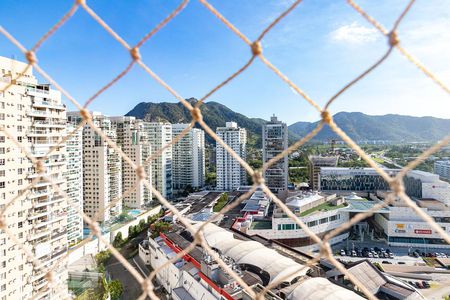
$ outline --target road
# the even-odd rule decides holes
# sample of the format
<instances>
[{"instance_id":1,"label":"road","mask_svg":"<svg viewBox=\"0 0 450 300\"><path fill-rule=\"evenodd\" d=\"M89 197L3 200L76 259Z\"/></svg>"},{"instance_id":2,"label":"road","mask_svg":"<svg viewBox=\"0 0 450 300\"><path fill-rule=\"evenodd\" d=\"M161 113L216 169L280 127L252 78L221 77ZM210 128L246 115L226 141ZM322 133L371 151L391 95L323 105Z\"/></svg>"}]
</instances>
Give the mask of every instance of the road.
<instances>
[{"instance_id":1,"label":"road","mask_svg":"<svg viewBox=\"0 0 450 300\"><path fill-rule=\"evenodd\" d=\"M106 270L109 275L111 280L117 279L123 284L124 290L122 295L122 299L138 299L142 293L141 286L134 276L117 260L115 256L112 256L105 265ZM136 249L134 245L136 245L146 237L146 230L129 242L119 251L142 277L147 277L151 272L140 259L138 255L130 257ZM165 299L164 295L157 292L157 294L161 299ZM155 286L159 285L154 282ZM150 299L148 296L146 299Z\"/></svg>"}]
</instances>

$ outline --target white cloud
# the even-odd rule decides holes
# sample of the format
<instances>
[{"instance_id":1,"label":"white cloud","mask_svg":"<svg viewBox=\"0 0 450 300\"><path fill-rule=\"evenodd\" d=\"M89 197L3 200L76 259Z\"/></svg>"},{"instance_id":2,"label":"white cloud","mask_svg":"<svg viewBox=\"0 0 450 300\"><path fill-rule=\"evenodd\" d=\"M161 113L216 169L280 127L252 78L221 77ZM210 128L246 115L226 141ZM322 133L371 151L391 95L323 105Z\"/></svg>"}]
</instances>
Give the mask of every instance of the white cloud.
<instances>
[{"instance_id":1,"label":"white cloud","mask_svg":"<svg viewBox=\"0 0 450 300\"><path fill-rule=\"evenodd\" d=\"M356 22L350 23L352 24L342 26L330 33L330 36L333 41L348 43L353 44L360 44L373 42L377 40L380 36L380 35L375 28L367 27L360 25Z\"/></svg>"}]
</instances>

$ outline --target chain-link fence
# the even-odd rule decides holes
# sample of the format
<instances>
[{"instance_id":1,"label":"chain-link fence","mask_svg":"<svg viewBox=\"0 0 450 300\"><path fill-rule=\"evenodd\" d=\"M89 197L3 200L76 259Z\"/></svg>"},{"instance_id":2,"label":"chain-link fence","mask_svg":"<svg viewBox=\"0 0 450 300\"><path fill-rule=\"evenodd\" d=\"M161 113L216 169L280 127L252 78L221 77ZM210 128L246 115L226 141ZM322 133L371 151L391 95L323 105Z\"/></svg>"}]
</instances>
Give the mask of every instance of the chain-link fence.
<instances>
[{"instance_id":1,"label":"chain-link fence","mask_svg":"<svg viewBox=\"0 0 450 300\"><path fill-rule=\"evenodd\" d=\"M160 267L154 270L146 279L103 237L98 223L80 211L84 221L89 227L91 231L111 252L135 278L142 288L141 300L146 297L157 298L152 280L159 271L191 251L196 245L200 245L230 276L236 280L247 293L256 299L262 299L267 291L276 286L292 274L288 274L266 286L261 292L255 293L220 257L206 242L202 234L204 226L238 205L259 187L271 198L276 205L308 234L312 240L320 246L320 253L303 268L318 262L320 258L326 258L370 299L377 299L372 293L334 257L329 244L330 239L382 208L398 197L419 216L431 226L446 242L450 244L450 236L428 215L421 210L404 192L403 177L411 170L450 141L450 134L445 137L403 168L395 177L391 177L360 148L334 121L328 109L339 96L384 62L393 51L397 50L421 71L449 94L450 89L403 47L397 34L397 28L414 3L414 0L410 1L390 30L386 29L352 0L347 0L347 4L369 22L385 36L388 46L384 55L370 67L336 93L322 108L264 56L261 42L267 33L300 4L301 0L295 1L281 14L263 30L256 40L252 41L230 22L206 0L199 0L201 4L215 16L244 42L249 46L250 58L242 67L210 91L193 106L181 96L146 65L138 52L141 46L186 8L189 0L184 0L162 21L135 45L130 45L120 36L93 10L89 7L85 0L77 0L70 9L31 49L27 49L4 28L0 26L0 32L23 52L28 62L27 66L15 80L19 79L31 66L44 78L64 95L79 110L83 120L75 130L79 130L87 124L136 171L137 179L150 189L162 205L168 208L191 233L195 240L188 247ZM144 165L149 163L165 149L178 142L195 124L199 124L217 143L221 145L237 160L253 179L253 187L231 204L226 206L216 215L195 230L188 220L148 182L143 166L135 164L128 156L95 125L87 108L97 97L124 77L136 64L140 67L184 105L191 112L192 120L189 127L161 149L147 158ZM274 194L269 189L264 183L263 174L266 169L313 138L324 126L328 126L388 182L392 191L385 200L366 212L357 214L342 226L328 233L324 238L320 238ZM202 118L201 107L204 101L247 69L256 59L260 59L263 63L310 104L315 108L321 117L321 121L315 129L281 153L264 164L261 169L255 170L215 134ZM99 90L82 105L77 101L40 67L36 55L41 45L48 39L62 26L72 18L78 9L83 9L120 44L130 52L131 60L127 67L111 81ZM56 265L51 268L45 268L42 262L34 256L28 245L23 244L8 227L5 216L11 204L35 185L39 180L48 181L55 191L67 198L65 192L48 176L42 159L37 159L24 147L4 127L0 129L32 162L39 176L15 198L8 201L0 214L0 227L20 248L36 269L45 271L48 287L59 289L58 280L55 276ZM133 191L137 186L124 192L121 198L113 200L105 209L109 208ZM47 153L46 157L65 142L73 133L72 131ZM0 91L4 92L12 85L13 80ZM60 297L69 297L62 290Z\"/></svg>"}]
</instances>

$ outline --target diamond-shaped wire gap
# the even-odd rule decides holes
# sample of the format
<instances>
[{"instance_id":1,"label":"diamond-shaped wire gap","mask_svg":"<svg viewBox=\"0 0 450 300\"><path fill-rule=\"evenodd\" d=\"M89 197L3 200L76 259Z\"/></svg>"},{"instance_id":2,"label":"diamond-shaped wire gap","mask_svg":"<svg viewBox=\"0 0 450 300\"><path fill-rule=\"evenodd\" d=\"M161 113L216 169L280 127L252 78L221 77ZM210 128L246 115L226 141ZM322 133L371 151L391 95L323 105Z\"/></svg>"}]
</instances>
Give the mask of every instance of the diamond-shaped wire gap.
<instances>
[{"instance_id":1,"label":"diamond-shaped wire gap","mask_svg":"<svg viewBox=\"0 0 450 300\"><path fill-rule=\"evenodd\" d=\"M164 27L170 23L186 6L189 1L183 0L178 0L167 3L145 2L134 3L131 6L128 2L118 3L114 7L108 6L108 10L104 8L104 3L89 1L82 5L82 9L91 15L92 18L97 20L99 26L104 27L104 29L119 37L131 47L135 45L139 47Z\"/></svg>"},{"instance_id":2,"label":"diamond-shaped wire gap","mask_svg":"<svg viewBox=\"0 0 450 300\"><path fill-rule=\"evenodd\" d=\"M262 55L262 51L260 43L254 43L250 42L246 36L241 32L232 24L218 11L209 3L205 0L200 0L205 6L212 13L230 29L250 46L253 54L258 55L261 60L271 69L284 81L293 89L319 111L321 111L321 108L303 91L283 74Z\"/></svg>"},{"instance_id":3,"label":"diamond-shaped wire gap","mask_svg":"<svg viewBox=\"0 0 450 300\"><path fill-rule=\"evenodd\" d=\"M413 64L423 72L427 77L431 79L446 92L450 95L450 87L439 78L424 65L408 51L398 42L398 36L395 39L395 45L399 52ZM387 30L374 18L369 15L366 11L352 0L347 0L348 3L369 22L385 35L387 36L388 34ZM405 9L404 13L406 13L410 7L409 4ZM394 26L397 26L400 19L398 19ZM409 3L410 4L415 1L411 0ZM392 43L392 40L389 41Z\"/></svg>"},{"instance_id":4,"label":"diamond-shaped wire gap","mask_svg":"<svg viewBox=\"0 0 450 300\"><path fill-rule=\"evenodd\" d=\"M277 79L257 58L249 67L236 78L224 86L222 86L218 89L215 88L207 94L209 98L210 103L199 107L205 111L204 119L206 123L212 122L207 114L209 105L212 108L216 106L219 99L221 104L228 106L232 110L239 108L240 112L253 117L261 117L269 120L269 116L264 108L271 107L270 111L276 115L287 115L292 118L288 120L281 120L287 123L292 123L312 118L317 119L319 114L303 101L299 102L298 95L291 89L287 88L285 84ZM262 128L253 124L239 124L239 119L233 120L226 121L235 121L242 127L246 127L250 126L250 132L259 134ZM214 129L218 124L213 123L208 124ZM270 88L267 88L267 82L271 82ZM300 112L297 116L294 112L296 111ZM281 105L274 105L275 101ZM197 102L196 106L200 105Z\"/></svg>"},{"instance_id":5,"label":"diamond-shaped wire gap","mask_svg":"<svg viewBox=\"0 0 450 300\"><path fill-rule=\"evenodd\" d=\"M48 32L50 34L47 39L50 38L54 31L50 32L51 29L58 25L59 21L77 5L74 1L59 1L54 3L46 2L27 1L27 3L21 3L21 4L10 2L4 2L0 11L0 18L2 26L6 28L22 42L25 45L27 49L32 49L41 39L45 37ZM70 23L70 13L66 21ZM59 25L59 27L64 26L64 23Z\"/></svg>"},{"instance_id":6,"label":"diamond-shaped wire gap","mask_svg":"<svg viewBox=\"0 0 450 300\"><path fill-rule=\"evenodd\" d=\"M74 93L74 97L83 103L87 100L120 73L130 67L129 65L132 60L130 53L106 32L83 10L79 10L64 26L52 35L38 52L39 65L47 72L57 79L60 84ZM71 74L80 74L77 76L68 76L67 71ZM68 110L74 109L69 106ZM100 82L97 78L102 78Z\"/></svg>"},{"instance_id":7,"label":"diamond-shaped wire gap","mask_svg":"<svg viewBox=\"0 0 450 300\"><path fill-rule=\"evenodd\" d=\"M252 54L248 47L232 35L228 29L222 26L210 26L210 22L214 22L216 18L202 8L200 4L194 1L182 13L172 20L170 25L165 28L165 33L153 36L150 43L146 43L141 49L143 59L148 66L168 82L177 82L175 89L181 91L186 96L199 98L205 92L205 86L215 86L248 61ZM167 47L168 42L173 43L174 39L181 46L177 47ZM187 22L191 26L181 26ZM196 39L196 43L191 42ZM213 73L209 72L213 68Z\"/></svg>"},{"instance_id":8,"label":"diamond-shaped wire gap","mask_svg":"<svg viewBox=\"0 0 450 300\"><path fill-rule=\"evenodd\" d=\"M423 116L441 114L445 119L447 110L436 111L436 107L445 106L448 101L449 95L445 93L442 89L437 88L435 84L419 72L415 71L413 65L402 58L400 54L394 49L388 58L367 76L359 81L349 88L333 102L332 111L358 111L378 115L383 115L387 113L391 113L403 115L417 115L418 113ZM385 132L386 139L394 139L400 129L394 124L384 123L385 128L379 128ZM441 136L436 136L422 129L419 133L424 140L431 139L437 139ZM424 105L426 101L428 105ZM368 108L368 103L371 103ZM345 130L348 128L341 128Z\"/></svg>"}]
</instances>

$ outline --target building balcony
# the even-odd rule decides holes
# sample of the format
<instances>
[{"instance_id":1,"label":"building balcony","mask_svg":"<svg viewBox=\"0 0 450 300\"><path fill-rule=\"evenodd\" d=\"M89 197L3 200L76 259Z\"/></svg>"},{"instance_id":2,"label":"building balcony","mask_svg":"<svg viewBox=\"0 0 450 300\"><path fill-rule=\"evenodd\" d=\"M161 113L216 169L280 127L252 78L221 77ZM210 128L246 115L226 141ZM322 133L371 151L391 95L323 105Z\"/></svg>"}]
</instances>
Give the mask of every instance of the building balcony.
<instances>
[{"instance_id":1,"label":"building balcony","mask_svg":"<svg viewBox=\"0 0 450 300\"><path fill-rule=\"evenodd\" d=\"M40 101L34 101L32 105L34 107L39 107L50 108L60 110L64 110L65 108L63 104L51 102L49 101L42 100Z\"/></svg>"},{"instance_id":2,"label":"building balcony","mask_svg":"<svg viewBox=\"0 0 450 300\"><path fill-rule=\"evenodd\" d=\"M33 126L35 127L52 128L52 127L57 128L65 128L67 125L68 124L64 121L50 121L36 120L33 122Z\"/></svg>"},{"instance_id":3,"label":"building balcony","mask_svg":"<svg viewBox=\"0 0 450 300\"><path fill-rule=\"evenodd\" d=\"M46 190L35 190L29 194L28 198L31 199L33 199L49 195L51 194L50 190L44 189Z\"/></svg>"}]
</instances>

